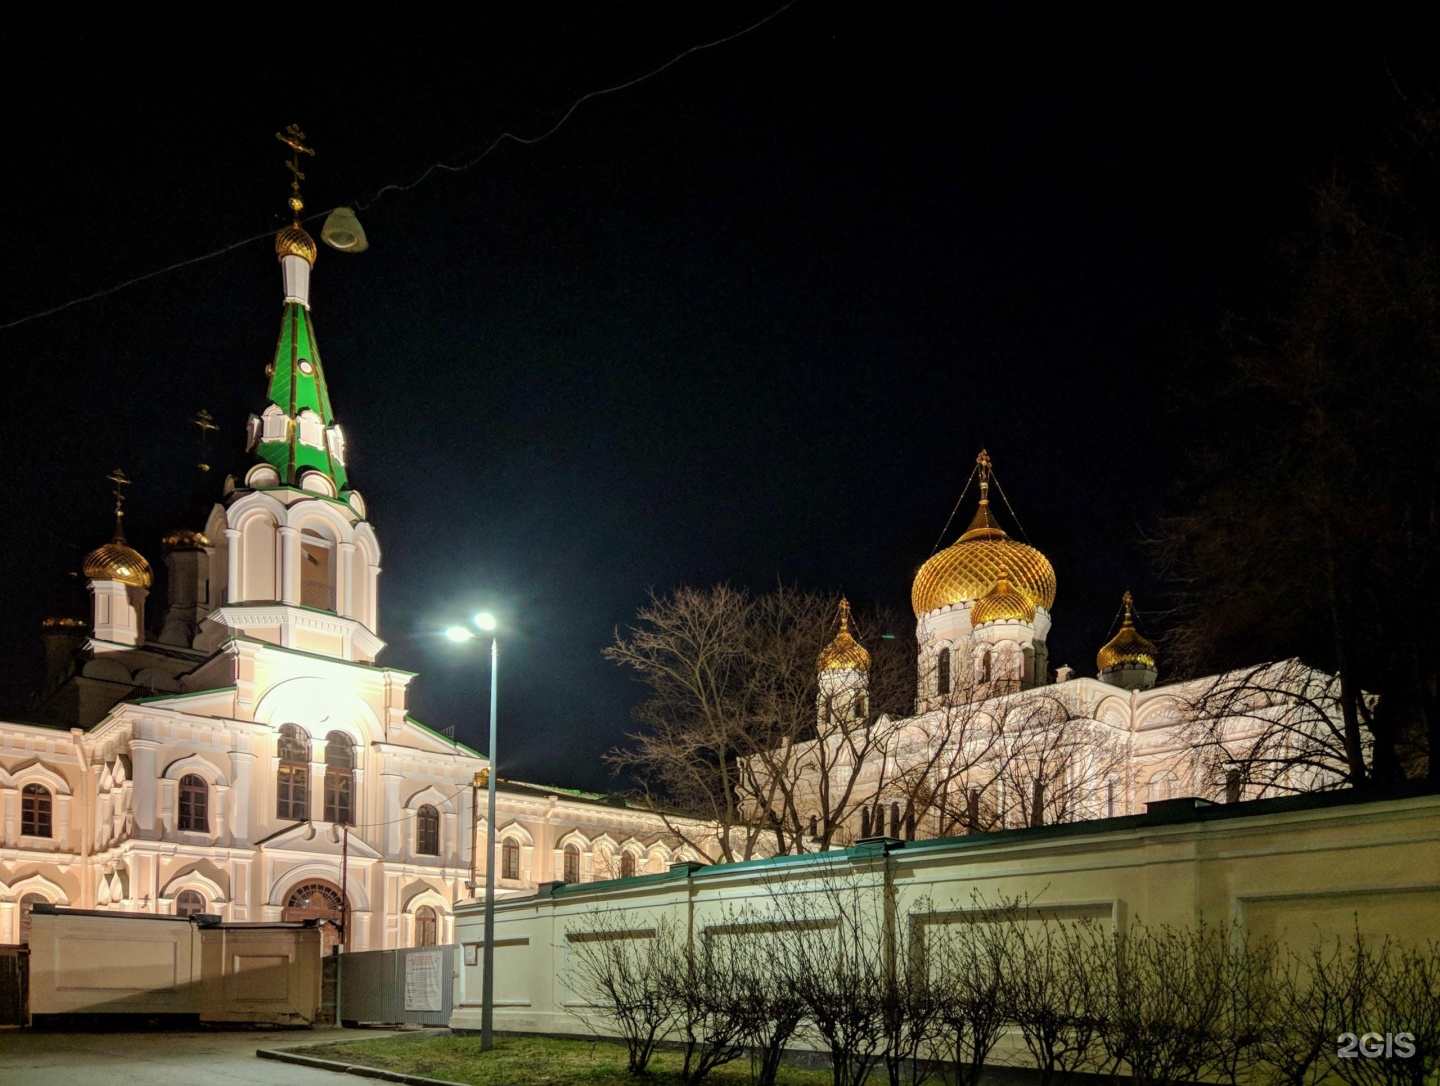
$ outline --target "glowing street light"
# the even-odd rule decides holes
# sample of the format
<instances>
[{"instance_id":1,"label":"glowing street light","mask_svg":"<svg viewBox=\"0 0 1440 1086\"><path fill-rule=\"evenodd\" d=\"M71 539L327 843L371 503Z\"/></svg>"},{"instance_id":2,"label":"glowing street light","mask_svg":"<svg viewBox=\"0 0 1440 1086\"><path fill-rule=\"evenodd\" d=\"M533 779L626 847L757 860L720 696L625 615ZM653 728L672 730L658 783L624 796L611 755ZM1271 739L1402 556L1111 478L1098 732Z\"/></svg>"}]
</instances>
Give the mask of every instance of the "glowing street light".
<instances>
[{"instance_id":1,"label":"glowing street light","mask_svg":"<svg viewBox=\"0 0 1440 1086\"><path fill-rule=\"evenodd\" d=\"M490 767L488 772L483 772L487 791L486 878L482 980L481 1051L489 1051L493 1046L493 998L494 930L496 826L497 679L498 657L498 622L490 612L479 612L472 620L475 628L491 635L490 658L489 743L488 752ZM445 636L453 642L462 643L477 639L480 635L468 627L452 626L445 631Z\"/></svg>"}]
</instances>

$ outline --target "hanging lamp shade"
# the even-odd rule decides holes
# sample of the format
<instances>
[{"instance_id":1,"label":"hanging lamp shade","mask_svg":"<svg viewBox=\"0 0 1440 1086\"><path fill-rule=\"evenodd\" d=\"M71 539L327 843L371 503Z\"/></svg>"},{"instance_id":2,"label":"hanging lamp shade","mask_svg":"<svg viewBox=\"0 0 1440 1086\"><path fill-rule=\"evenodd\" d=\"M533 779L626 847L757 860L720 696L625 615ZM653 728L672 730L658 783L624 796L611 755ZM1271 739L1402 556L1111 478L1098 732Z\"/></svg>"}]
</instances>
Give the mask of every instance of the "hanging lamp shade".
<instances>
[{"instance_id":1,"label":"hanging lamp shade","mask_svg":"<svg viewBox=\"0 0 1440 1086\"><path fill-rule=\"evenodd\" d=\"M321 238L327 245L342 252L357 253L365 251L368 247L368 241L361 225L353 210L348 207L342 206L333 210L327 218L321 232Z\"/></svg>"}]
</instances>

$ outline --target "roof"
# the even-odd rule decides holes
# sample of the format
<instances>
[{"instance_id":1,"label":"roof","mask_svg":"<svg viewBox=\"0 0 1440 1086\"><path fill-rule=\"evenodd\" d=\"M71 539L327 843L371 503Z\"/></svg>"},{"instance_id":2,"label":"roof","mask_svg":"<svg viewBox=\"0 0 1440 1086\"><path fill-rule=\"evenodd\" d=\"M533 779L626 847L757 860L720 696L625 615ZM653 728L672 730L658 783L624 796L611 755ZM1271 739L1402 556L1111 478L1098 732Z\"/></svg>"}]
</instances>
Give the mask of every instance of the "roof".
<instances>
[{"instance_id":1,"label":"roof","mask_svg":"<svg viewBox=\"0 0 1440 1086\"><path fill-rule=\"evenodd\" d=\"M333 456L329 447L329 431L335 422L314 333L313 319L307 308L298 302L290 301L285 304L280 335L270 375L269 400L288 416L289 422L286 439L260 442L258 454L275 467L284 483L298 487L301 472L312 469L322 472L335 484L338 493L348 487L347 473L342 463ZM323 430L319 447L302 442L297 420L304 410L312 411L319 417Z\"/></svg>"}]
</instances>

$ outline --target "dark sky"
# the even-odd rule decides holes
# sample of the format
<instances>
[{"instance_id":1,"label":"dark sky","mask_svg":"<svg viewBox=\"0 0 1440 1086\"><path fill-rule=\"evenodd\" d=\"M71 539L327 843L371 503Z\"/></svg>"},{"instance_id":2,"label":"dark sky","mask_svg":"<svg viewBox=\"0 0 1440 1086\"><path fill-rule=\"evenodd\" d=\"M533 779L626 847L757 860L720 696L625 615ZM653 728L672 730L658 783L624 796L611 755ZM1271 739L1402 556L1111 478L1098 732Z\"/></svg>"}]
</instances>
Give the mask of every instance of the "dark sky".
<instances>
[{"instance_id":1,"label":"dark sky","mask_svg":"<svg viewBox=\"0 0 1440 1086\"><path fill-rule=\"evenodd\" d=\"M11 162L2 183L7 242L0 324L280 226L288 178L274 130L298 120L320 152L307 166L310 210L357 202L373 248L359 257L321 249L312 296L322 355L358 487L383 545L381 662L420 672L412 702L418 718L483 746L484 665L434 634L482 605L507 615L501 680L502 772L531 780L612 788L599 755L621 740L639 689L599 654L651 589L726 580L763 589L779 578L908 612L908 592L984 444L1029 536L1058 570L1051 660L1090 674L1123 589L1133 587L1156 634L1168 600L1141 544L1206 426L1203 394L1223 312L1241 308L1275 244L1304 222L1307 185L1378 121L1398 79L1435 82L1434 27L1368 12L1343 25L1265 26L1219 7L1145 23L1067 5L964 5L943 25L934 6L800 0L762 29L685 59L646 83L584 104L557 134L535 146L504 145L477 167L374 198L384 184L414 180L433 161L465 162L502 131L543 132L580 94L642 74L689 46L730 35L774 9L768 5L589 5L583 18L558 7L522 26L471 21L418 28L287 26L122 48L106 27L46 35L2 75ZM5 380L0 641L11 667L0 688L13 716L38 677L38 627L67 572L109 532L107 472L120 464L134 477L128 535L158 566L162 530L199 521L193 412L207 407L221 424L204 493L213 501L226 470L243 469L243 421L261 406L280 313L280 276L267 238L0 334Z\"/></svg>"}]
</instances>

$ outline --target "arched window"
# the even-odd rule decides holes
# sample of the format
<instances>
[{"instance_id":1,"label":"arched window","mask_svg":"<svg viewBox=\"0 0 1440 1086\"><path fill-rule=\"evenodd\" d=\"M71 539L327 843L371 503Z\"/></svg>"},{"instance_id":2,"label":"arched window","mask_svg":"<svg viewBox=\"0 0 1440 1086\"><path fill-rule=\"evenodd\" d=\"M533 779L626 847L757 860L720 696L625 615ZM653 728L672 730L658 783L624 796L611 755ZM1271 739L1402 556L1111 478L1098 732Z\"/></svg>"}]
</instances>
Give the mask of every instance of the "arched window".
<instances>
[{"instance_id":1,"label":"arched window","mask_svg":"<svg viewBox=\"0 0 1440 1086\"><path fill-rule=\"evenodd\" d=\"M34 905L48 902L48 898L36 893L27 893L22 896L19 902L19 923L18 942L22 944L28 944L31 922L31 915Z\"/></svg>"},{"instance_id":2,"label":"arched window","mask_svg":"<svg viewBox=\"0 0 1440 1086\"><path fill-rule=\"evenodd\" d=\"M438 809L428 803L418 809L416 816L416 840L415 849L417 854L422 855L438 856L440 852L440 819Z\"/></svg>"},{"instance_id":3,"label":"arched window","mask_svg":"<svg viewBox=\"0 0 1440 1086\"><path fill-rule=\"evenodd\" d=\"M1148 795L1148 801L1162 801L1174 798L1179 782L1178 778L1173 771L1162 770L1154 774L1149 780Z\"/></svg>"},{"instance_id":4,"label":"arched window","mask_svg":"<svg viewBox=\"0 0 1440 1086\"><path fill-rule=\"evenodd\" d=\"M345 902L337 885L325 881L318 880L299 885L291 891L286 900L286 905L281 914L282 921L288 922L318 919L330 921L325 926L323 951L328 954L333 946L339 945L339 925L345 922L346 914ZM348 929L345 933L345 944L349 946L350 934Z\"/></svg>"},{"instance_id":5,"label":"arched window","mask_svg":"<svg viewBox=\"0 0 1440 1086\"><path fill-rule=\"evenodd\" d=\"M308 780L310 757L310 737L304 730L293 724L286 724L280 728L277 752L279 760L277 772L277 818L287 820L306 820L310 817Z\"/></svg>"},{"instance_id":6,"label":"arched window","mask_svg":"<svg viewBox=\"0 0 1440 1086\"><path fill-rule=\"evenodd\" d=\"M563 881L567 883L580 883L580 852L577 846L572 844L565 847L563 858Z\"/></svg>"},{"instance_id":7,"label":"arched window","mask_svg":"<svg viewBox=\"0 0 1440 1086\"><path fill-rule=\"evenodd\" d=\"M187 889L180 892L175 899L175 914L187 917L206 912L207 903L203 895L192 889Z\"/></svg>"},{"instance_id":8,"label":"arched window","mask_svg":"<svg viewBox=\"0 0 1440 1086\"><path fill-rule=\"evenodd\" d=\"M208 809L208 784L203 778L195 774L187 774L179 780L177 827L180 831L201 832L209 832Z\"/></svg>"},{"instance_id":9,"label":"arched window","mask_svg":"<svg viewBox=\"0 0 1440 1086\"><path fill-rule=\"evenodd\" d=\"M414 945L418 947L438 946L438 919L435 910L429 906L422 906L415 912L415 940Z\"/></svg>"},{"instance_id":10,"label":"arched window","mask_svg":"<svg viewBox=\"0 0 1440 1086\"><path fill-rule=\"evenodd\" d=\"M50 792L41 784L26 784L22 790L21 811L21 835L48 838L52 837L52 809L53 799Z\"/></svg>"},{"instance_id":11,"label":"arched window","mask_svg":"<svg viewBox=\"0 0 1440 1086\"><path fill-rule=\"evenodd\" d=\"M867 702L866 695L862 692L855 695L852 704L852 715L855 720L863 720L867 713Z\"/></svg>"},{"instance_id":12,"label":"arched window","mask_svg":"<svg viewBox=\"0 0 1440 1086\"><path fill-rule=\"evenodd\" d=\"M991 679L991 655L988 648L981 648L978 654L977 680L981 683L988 683Z\"/></svg>"},{"instance_id":13,"label":"arched window","mask_svg":"<svg viewBox=\"0 0 1440 1086\"><path fill-rule=\"evenodd\" d=\"M951 654L949 648L941 647L937 659L937 690L940 695L948 695L951 691Z\"/></svg>"},{"instance_id":14,"label":"arched window","mask_svg":"<svg viewBox=\"0 0 1440 1086\"><path fill-rule=\"evenodd\" d=\"M518 880L520 876L520 844L514 837L506 837L502 845L502 866L501 877L505 879L513 879Z\"/></svg>"},{"instance_id":15,"label":"arched window","mask_svg":"<svg viewBox=\"0 0 1440 1086\"><path fill-rule=\"evenodd\" d=\"M354 749L351 739L342 732L335 731L328 734L325 748L324 821L348 824L353 822L353 803Z\"/></svg>"},{"instance_id":16,"label":"arched window","mask_svg":"<svg viewBox=\"0 0 1440 1086\"><path fill-rule=\"evenodd\" d=\"M627 878L635 876L636 872L636 862L634 854L628 851L624 851L621 855L620 874L620 878Z\"/></svg>"},{"instance_id":17,"label":"arched window","mask_svg":"<svg viewBox=\"0 0 1440 1086\"><path fill-rule=\"evenodd\" d=\"M304 528L301 533L301 605L328 611L335 611L335 547L334 542L312 528Z\"/></svg>"}]
</instances>

